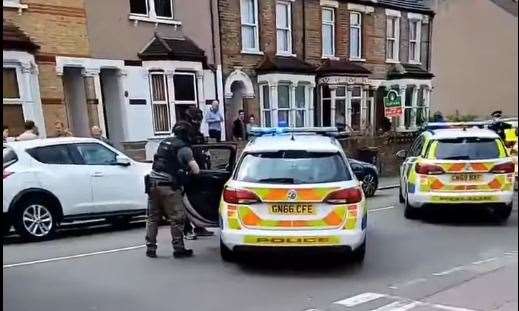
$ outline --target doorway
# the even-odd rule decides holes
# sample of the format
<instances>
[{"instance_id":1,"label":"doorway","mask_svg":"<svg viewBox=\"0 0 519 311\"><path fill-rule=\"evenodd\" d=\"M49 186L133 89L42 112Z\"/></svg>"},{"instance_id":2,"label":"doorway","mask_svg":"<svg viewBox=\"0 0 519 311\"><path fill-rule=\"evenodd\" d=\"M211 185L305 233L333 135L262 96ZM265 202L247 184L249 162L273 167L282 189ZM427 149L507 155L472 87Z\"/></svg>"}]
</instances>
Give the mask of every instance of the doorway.
<instances>
[{"instance_id":1,"label":"doorway","mask_svg":"<svg viewBox=\"0 0 519 311\"><path fill-rule=\"evenodd\" d=\"M102 97L105 126L106 131L104 134L114 145L117 149L122 150L122 143L125 139L125 130L127 125L125 119L124 101L120 76L118 69L106 69L102 68L100 72L101 92Z\"/></svg>"},{"instance_id":2,"label":"doorway","mask_svg":"<svg viewBox=\"0 0 519 311\"><path fill-rule=\"evenodd\" d=\"M68 126L73 135L79 137L90 137L90 128L85 85L84 79L81 68L69 67L65 67L63 71L63 76L64 98L66 106L68 122ZM67 123L65 120L59 120Z\"/></svg>"}]
</instances>

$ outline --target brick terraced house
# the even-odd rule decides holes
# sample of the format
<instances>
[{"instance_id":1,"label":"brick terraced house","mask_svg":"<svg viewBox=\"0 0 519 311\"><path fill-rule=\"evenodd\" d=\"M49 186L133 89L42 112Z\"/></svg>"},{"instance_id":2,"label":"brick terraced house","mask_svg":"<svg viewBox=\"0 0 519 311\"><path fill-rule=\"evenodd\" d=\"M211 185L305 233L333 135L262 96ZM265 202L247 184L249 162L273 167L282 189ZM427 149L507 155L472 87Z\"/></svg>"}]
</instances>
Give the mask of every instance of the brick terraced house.
<instances>
[{"instance_id":1,"label":"brick terraced house","mask_svg":"<svg viewBox=\"0 0 519 311\"><path fill-rule=\"evenodd\" d=\"M41 137L52 136L54 121L61 121L72 127L77 116L73 108L74 104L67 95L66 84L60 73L56 71L56 58L61 56L88 57L90 52L87 37L86 17L83 0L21 0L3 0L3 124L9 126L11 135L15 136L23 132L23 122L28 119L35 121ZM86 122L85 129L90 125L99 124L98 109L95 99L93 79L77 74L76 84L86 95L82 105L82 118Z\"/></svg>"},{"instance_id":2,"label":"brick terraced house","mask_svg":"<svg viewBox=\"0 0 519 311\"><path fill-rule=\"evenodd\" d=\"M390 89L395 89L401 97L402 116L393 118L392 123L397 131L414 131L428 118L432 76L430 69L431 32L434 13L420 0L375 0L353 1L331 0L218 0L226 117L228 130L239 109L244 109L247 114L254 114L262 126L336 126L359 134L372 135L383 126L384 118L384 97Z\"/></svg>"}]
</instances>

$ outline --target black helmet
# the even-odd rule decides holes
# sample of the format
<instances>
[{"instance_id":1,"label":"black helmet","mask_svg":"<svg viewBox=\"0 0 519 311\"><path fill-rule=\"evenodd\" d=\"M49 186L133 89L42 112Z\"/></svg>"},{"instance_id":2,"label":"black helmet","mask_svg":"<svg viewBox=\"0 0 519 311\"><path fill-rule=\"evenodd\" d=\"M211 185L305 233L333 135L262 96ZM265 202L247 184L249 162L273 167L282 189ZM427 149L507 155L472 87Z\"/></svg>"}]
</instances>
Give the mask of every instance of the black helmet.
<instances>
[{"instance_id":1,"label":"black helmet","mask_svg":"<svg viewBox=\"0 0 519 311\"><path fill-rule=\"evenodd\" d=\"M190 143L194 133L196 132L193 127L189 122L183 121L179 121L173 126L172 131L172 132L176 138L177 137L183 141L187 143Z\"/></svg>"},{"instance_id":2,"label":"black helmet","mask_svg":"<svg viewBox=\"0 0 519 311\"><path fill-rule=\"evenodd\" d=\"M185 112L185 119L190 123L197 129L199 129L201 125L201 123L203 119L203 111L198 108L193 107L188 109Z\"/></svg>"}]
</instances>

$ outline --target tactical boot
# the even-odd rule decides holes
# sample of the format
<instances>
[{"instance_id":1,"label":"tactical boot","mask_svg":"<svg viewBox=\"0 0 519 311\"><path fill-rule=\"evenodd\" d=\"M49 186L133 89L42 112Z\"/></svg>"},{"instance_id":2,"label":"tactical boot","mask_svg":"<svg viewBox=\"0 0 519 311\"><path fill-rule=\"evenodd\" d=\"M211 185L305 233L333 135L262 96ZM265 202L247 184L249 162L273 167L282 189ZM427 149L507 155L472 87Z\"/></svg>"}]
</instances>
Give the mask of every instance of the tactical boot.
<instances>
[{"instance_id":1,"label":"tactical boot","mask_svg":"<svg viewBox=\"0 0 519 311\"><path fill-rule=\"evenodd\" d=\"M177 248L179 249L175 249L173 253L173 257L178 258L189 257L193 256L193 250L191 249L181 248Z\"/></svg>"},{"instance_id":2,"label":"tactical boot","mask_svg":"<svg viewBox=\"0 0 519 311\"><path fill-rule=\"evenodd\" d=\"M146 252L146 256L152 258L157 258L156 250L148 249Z\"/></svg>"},{"instance_id":3,"label":"tactical boot","mask_svg":"<svg viewBox=\"0 0 519 311\"><path fill-rule=\"evenodd\" d=\"M198 227L194 228L194 233L199 236L213 236L214 234L214 232L210 231L205 228L201 227Z\"/></svg>"}]
</instances>

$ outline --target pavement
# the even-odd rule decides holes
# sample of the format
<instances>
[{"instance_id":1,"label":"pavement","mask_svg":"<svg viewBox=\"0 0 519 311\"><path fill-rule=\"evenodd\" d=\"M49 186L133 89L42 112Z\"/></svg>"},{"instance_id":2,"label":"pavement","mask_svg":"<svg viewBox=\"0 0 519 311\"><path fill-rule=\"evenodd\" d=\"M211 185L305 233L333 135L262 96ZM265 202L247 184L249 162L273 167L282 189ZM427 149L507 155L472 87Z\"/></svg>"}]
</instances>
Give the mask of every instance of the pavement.
<instances>
[{"instance_id":1,"label":"pavement","mask_svg":"<svg viewBox=\"0 0 519 311\"><path fill-rule=\"evenodd\" d=\"M386 177L379 177L379 182L378 189L386 189L399 187L399 176L388 176Z\"/></svg>"},{"instance_id":2,"label":"pavement","mask_svg":"<svg viewBox=\"0 0 519 311\"><path fill-rule=\"evenodd\" d=\"M514 199L514 210L508 222L502 225L491 220L488 214L474 210L458 212L444 210L435 217L412 221L404 218L402 205L398 203L398 188L379 190L374 198L368 199L368 239L366 259L362 265L349 263L334 254L324 252L295 255L289 252L265 255L257 254L237 263L226 263L221 260L218 253L218 231L215 236L186 242L196 252L193 258L179 260L172 258L168 227L160 227L158 259L144 257L144 226L142 222L136 222L123 229L115 229L101 222L68 226L59 232L57 239L39 243L23 243L14 235L3 239L3 308L10 311L38 309L42 311L59 310L91 311L96 310L181 310L212 311L234 310L319 311L420 311L429 310L466 311L511 311L518 309L518 230L517 193Z\"/></svg>"}]
</instances>

